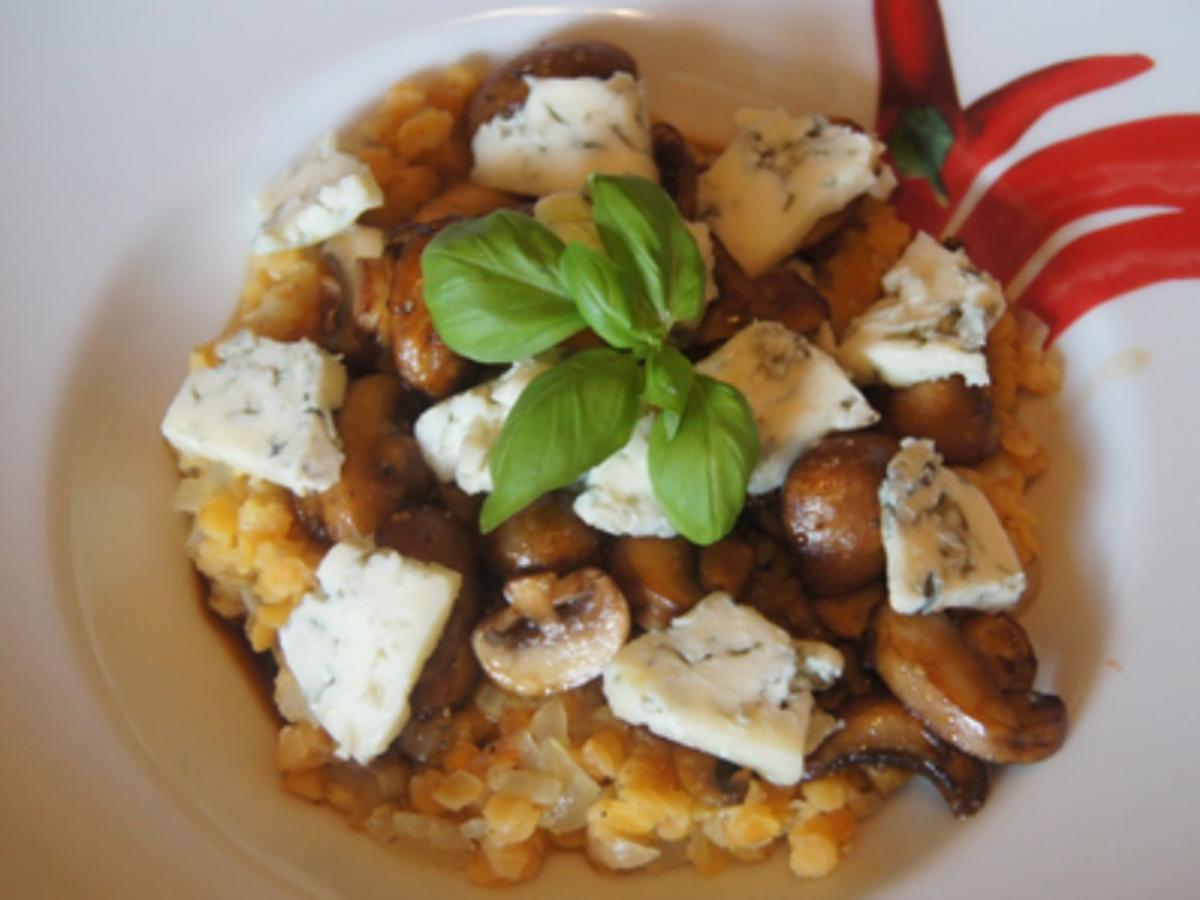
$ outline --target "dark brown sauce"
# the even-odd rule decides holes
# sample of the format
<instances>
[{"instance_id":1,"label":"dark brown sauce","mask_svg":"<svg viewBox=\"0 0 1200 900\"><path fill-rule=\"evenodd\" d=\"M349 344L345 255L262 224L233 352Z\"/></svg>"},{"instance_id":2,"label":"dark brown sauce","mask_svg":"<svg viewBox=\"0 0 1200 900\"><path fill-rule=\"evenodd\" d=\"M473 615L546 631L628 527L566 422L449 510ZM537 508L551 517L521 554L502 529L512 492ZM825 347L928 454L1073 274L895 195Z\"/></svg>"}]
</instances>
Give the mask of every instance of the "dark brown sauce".
<instances>
[{"instance_id":1,"label":"dark brown sauce","mask_svg":"<svg viewBox=\"0 0 1200 900\"><path fill-rule=\"evenodd\" d=\"M208 606L207 597L209 589L207 579L193 569L195 588L194 595L202 617L219 640L229 658L251 687L250 691L269 718L279 724L283 723L273 700L274 682L277 666L270 652L254 653L244 634L244 619L228 620L216 613Z\"/></svg>"}]
</instances>

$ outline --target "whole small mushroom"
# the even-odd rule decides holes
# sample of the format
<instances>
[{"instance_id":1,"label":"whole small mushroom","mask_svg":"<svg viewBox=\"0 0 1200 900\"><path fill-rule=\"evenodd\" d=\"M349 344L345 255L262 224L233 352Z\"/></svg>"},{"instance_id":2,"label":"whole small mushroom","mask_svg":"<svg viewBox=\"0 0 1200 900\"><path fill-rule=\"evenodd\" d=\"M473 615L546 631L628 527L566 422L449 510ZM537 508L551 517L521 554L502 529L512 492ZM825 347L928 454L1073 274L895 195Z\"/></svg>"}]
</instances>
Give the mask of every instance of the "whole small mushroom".
<instances>
[{"instance_id":1,"label":"whole small mushroom","mask_svg":"<svg viewBox=\"0 0 1200 900\"><path fill-rule=\"evenodd\" d=\"M630 629L630 610L622 592L608 575L596 568L585 568L562 577L547 572L508 580L503 591L509 605L483 620L474 631L471 644L484 671L500 686L521 696L544 696L574 688L596 678L624 644Z\"/></svg>"}]
</instances>

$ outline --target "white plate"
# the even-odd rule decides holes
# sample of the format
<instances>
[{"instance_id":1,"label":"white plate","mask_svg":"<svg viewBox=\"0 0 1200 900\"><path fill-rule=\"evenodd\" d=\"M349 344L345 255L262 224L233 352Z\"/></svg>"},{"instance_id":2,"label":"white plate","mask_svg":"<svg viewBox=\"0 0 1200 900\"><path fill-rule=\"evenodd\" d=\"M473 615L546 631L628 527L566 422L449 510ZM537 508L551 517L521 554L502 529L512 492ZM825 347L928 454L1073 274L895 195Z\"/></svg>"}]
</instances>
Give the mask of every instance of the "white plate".
<instances>
[{"instance_id":1,"label":"white plate","mask_svg":"<svg viewBox=\"0 0 1200 900\"><path fill-rule=\"evenodd\" d=\"M251 225L247 201L269 175L323 129L364 107L391 79L475 52L506 53L578 25L587 4L488 11L486 3L267 2L252 6L226 1L185 7L116 2L68 9L30 3L10 12L0 40L5 315L4 599L0 697L5 733L0 760L0 869L7 889L20 896L457 895L471 891L461 877L388 855L331 814L288 799L274 784L270 722L192 601L178 523L169 511L171 466L155 434L159 417L182 372L188 346L217 329L233 304ZM1194 280L1150 285L1084 316L1059 341L1069 376L1061 398L1033 413L1055 452L1053 471L1035 491L1046 541L1046 587L1029 623L1043 662L1043 680L1066 697L1074 723L1066 748L1050 762L996 778L992 799L971 823L953 823L931 791L917 786L864 829L856 851L830 881L797 887L780 858L700 883L687 871L619 882L630 898L684 889L697 898L737 892L930 896L969 889L973 896L1188 896L1198 885L1191 849L1200 785L1192 757L1200 732L1190 701L1197 665L1190 640L1200 626L1191 562L1200 432L1190 406L1200 314ZM658 110L691 131L718 136L733 105L771 101L872 119L876 81L872 9L866 4L756 2L696 9L642 2L608 12L590 31L622 41L643 63ZM967 102L1021 74L1059 60L1097 53L1145 53L1156 62L1150 72L1047 113L987 175L1048 144L1110 124L1198 108L1200 8L1192 3L943 3L960 96ZM564 856L520 896L600 895L615 885ZM1194 199L1184 233L1200 244ZM1196 150L1186 191L1195 194Z\"/></svg>"}]
</instances>

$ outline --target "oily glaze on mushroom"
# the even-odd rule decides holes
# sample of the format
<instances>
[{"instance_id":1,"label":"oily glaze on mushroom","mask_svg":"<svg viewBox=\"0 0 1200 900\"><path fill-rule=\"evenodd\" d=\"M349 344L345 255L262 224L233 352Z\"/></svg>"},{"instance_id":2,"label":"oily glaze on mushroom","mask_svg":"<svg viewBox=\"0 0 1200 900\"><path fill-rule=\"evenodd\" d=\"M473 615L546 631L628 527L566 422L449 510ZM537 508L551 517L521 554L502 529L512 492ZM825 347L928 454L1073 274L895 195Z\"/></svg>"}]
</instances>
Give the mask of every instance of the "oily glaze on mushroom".
<instances>
[{"instance_id":1,"label":"oily glaze on mushroom","mask_svg":"<svg viewBox=\"0 0 1200 900\"><path fill-rule=\"evenodd\" d=\"M844 724L805 760L810 777L818 777L849 765L888 765L920 774L932 782L942 794L954 814L961 817L973 814L986 800L988 787L987 772L982 762L941 741L893 697L873 696L853 701L839 714Z\"/></svg>"},{"instance_id":2,"label":"oily glaze on mushroom","mask_svg":"<svg viewBox=\"0 0 1200 900\"><path fill-rule=\"evenodd\" d=\"M875 669L891 691L938 736L971 755L993 763L1033 763L1057 752L1066 735L1066 710L1060 698L1027 690L1003 690L985 664L945 614L901 615L885 605L880 608L873 623L872 659Z\"/></svg>"},{"instance_id":3,"label":"oily glaze on mushroom","mask_svg":"<svg viewBox=\"0 0 1200 900\"><path fill-rule=\"evenodd\" d=\"M512 579L503 588L509 605L483 620L475 630L470 643L482 667L497 684L521 696L543 696L577 687L598 676L605 665L617 654L628 635L630 624L629 607L616 583L600 569L587 567L562 578L549 572Z\"/></svg>"}]
</instances>

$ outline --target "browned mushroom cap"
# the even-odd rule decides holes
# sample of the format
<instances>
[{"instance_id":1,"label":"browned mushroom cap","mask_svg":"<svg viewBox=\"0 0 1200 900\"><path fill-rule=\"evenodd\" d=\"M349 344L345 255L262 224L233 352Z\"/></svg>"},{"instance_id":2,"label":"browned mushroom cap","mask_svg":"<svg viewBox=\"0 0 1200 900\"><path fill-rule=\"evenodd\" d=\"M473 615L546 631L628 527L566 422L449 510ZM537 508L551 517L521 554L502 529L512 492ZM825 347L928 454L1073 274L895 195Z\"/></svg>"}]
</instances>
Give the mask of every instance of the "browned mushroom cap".
<instances>
[{"instance_id":1,"label":"browned mushroom cap","mask_svg":"<svg viewBox=\"0 0 1200 900\"><path fill-rule=\"evenodd\" d=\"M872 647L873 665L890 690L938 736L969 754L994 763L1030 763L1044 759L1058 750L1066 735L1066 710L1060 698L1027 690L1003 692L983 662L944 614L902 616L885 605L876 614Z\"/></svg>"},{"instance_id":2,"label":"browned mushroom cap","mask_svg":"<svg viewBox=\"0 0 1200 900\"><path fill-rule=\"evenodd\" d=\"M807 774L812 777L820 777L844 766L857 765L886 765L904 769L924 776L936 786L956 816L965 817L975 812L986 799L988 787L986 769L982 762L944 743L931 733L893 697L873 696L853 701L841 714L844 725L821 744L806 760Z\"/></svg>"},{"instance_id":3,"label":"browned mushroom cap","mask_svg":"<svg viewBox=\"0 0 1200 900\"><path fill-rule=\"evenodd\" d=\"M891 436L869 433L828 436L806 451L790 470L783 487L782 517L801 565L801 574L807 586L817 594L838 594L853 591L883 577L886 562L881 532L878 488L899 445Z\"/></svg>"},{"instance_id":4,"label":"browned mushroom cap","mask_svg":"<svg viewBox=\"0 0 1200 900\"><path fill-rule=\"evenodd\" d=\"M1027 691L1032 688L1037 672L1037 659L1027 634L1020 624L1008 614L972 613L957 624L963 639L986 667L994 683L1003 691Z\"/></svg>"},{"instance_id":5,"label":"browned mushroom cap","mask_svg":"<svg viewBox=\"0 0 1200 900\"><path fill-rule=\"evenodd\" d=\"M999 439L999 423L993 412L992 402L984 388L968 386L962 377L957 375L948 378L920 383L903 389L877 389L871 393L872 405L882 414L881 429L897 437L910 436L928 438L934 441L948 465L975 465L995 452Z\"/></svg>"},{"instance_id":6,"label":"browned mushroom cap","mask_svg":"<svg viewBox=\"0 0 1200 900\"><path fill-rule=\"evenodd\" d=\"M698 218L698 170L685 140L678 130L664 121L652 125L653 154L663 188L675 201L682 216L690 220Z\"/></svg>"},{"instance_id":7,"label":"browned mushroom cap","mask_svg":"<svg viewBox=\"0 0 1200 900\"><path fill-rule=\"evenodd\" d=\"M472 136L481 125L498 115L505 115L524 104L528 96L528 87L524 80L526 76L540 77L589 77L606 79L619 72L626 72L637 77L637 64L623 49L609 43L593 40L565 43L543 44L514 58L487 77L473 95L465 110L465 121L468 136Z\"/></svg>"},{"instance_id":8,"label":"browned mushroom cap","mask_svg":"<svg viewBox=\"0 0 1200 900\"><path fill-rule=\"evenodd\" d=\"M551 571L564 574L593 562L600 552L601 540L599 533L584 522L575 513L572 506L573 499L568 492L558 491L546 495L509 518L485 538L486 555L491 568L502 576L509 577L541 571Z\"/></svg>"},{"instance_id":9,"label":"browned mushroom cap","mask_svg":"<svg viewBox=\"0 0 1200 900\"><path fill-rule=\"evenodd\" d=\"M489 616L475 629L471 644L481 665L495 683L522 696L542 696L576 687L598 676L605 665L617 654L629 634L630 618L628 605L616 584L600 569L586 568L561 578L549 572L510 580L504 587L509 606Z\"/></svg>"},{"instance_id":10,"label":"browned mushroom cap","mask_svg":"<svg viewBox=\"0 0 1200 900\"><path fill-rule=\"evenodd\" d=\"M418 225L406 230L401 237L390 245L382 258L358 260L362 276L360 290L355 300L354 314L358 326L373 333L382 347L390 348L395 370L408 385L434 399L440 399L460 388L474 370L474 364L453 352L441 339L437 333L424 298L420 261L421 254L438 229L435 225Z\"/></svg>"},{"instance_id":11,"label":"browned mushroom cap","mask_svg":"<svg viewBox=\"0 0 1200 900\"><path fill-rule=\"evenodd\" d=\"M763 320L775 321L800 334L811 334L828 315L828 305L822 294L795 271L782 265L771 269L756 278L751 278L744 273L718 240L714 239L714 276L719 292L718 299L708 306L695 337L696 345L705 346L725 340L754 321Z\"/></svg>"},{"instance_id":12,"label":"browned mushroom cap","mask_svg":"<svg viewBox=\"0 0 1200 900\"><path fill-rule=\"evenodd\" d=\"M688 611L701 599L703 593L697 580L695 548L681 538L624 537L613 542L608 553L609 569L627 597L637 624L648 631L666 627L672 619Z\"/></svg>"},{"instance_id":13,"label":"browned mushroom cap","mask_svg":"<svg viewBox=\"0 0 1200 900\"><path fill-rule=\"evenodd\" d=\"M412 395L395 376L377 374L355 380L350 384L344 403L335 420L345 451L345 459L338 483L320 495L322 520L329 539L336 541L372 534L389 514L418 500L431 489L435 479L423 458L405 416L412 405Z\"/></svg>"}]
</instances>

